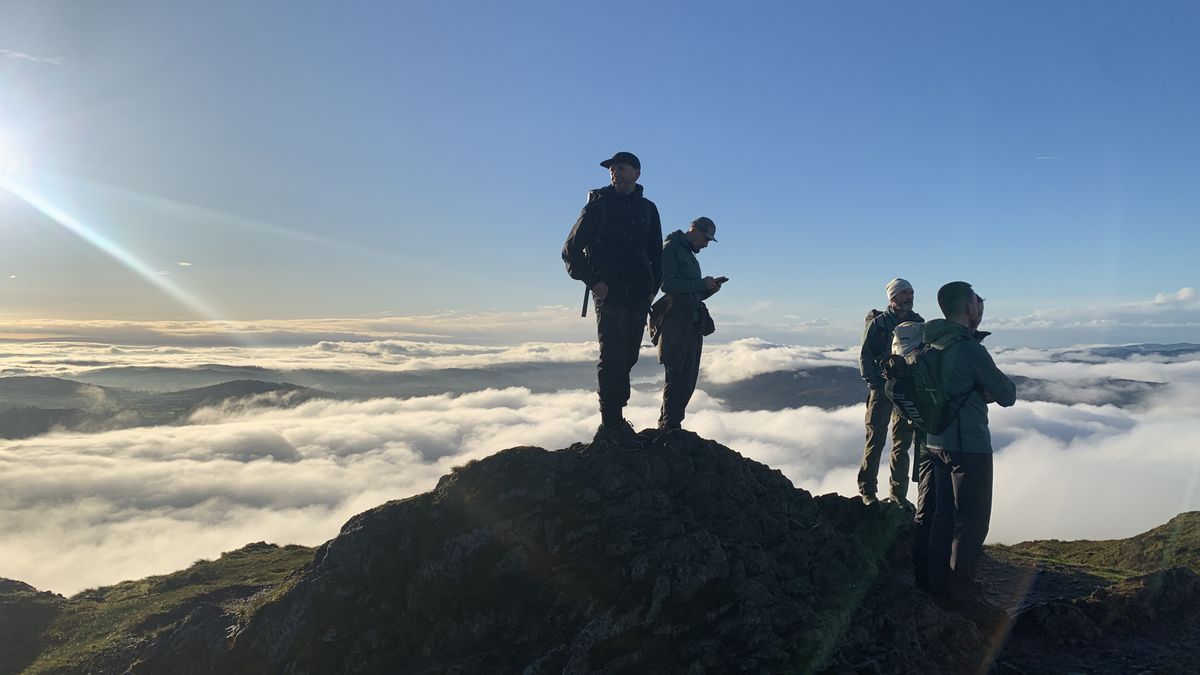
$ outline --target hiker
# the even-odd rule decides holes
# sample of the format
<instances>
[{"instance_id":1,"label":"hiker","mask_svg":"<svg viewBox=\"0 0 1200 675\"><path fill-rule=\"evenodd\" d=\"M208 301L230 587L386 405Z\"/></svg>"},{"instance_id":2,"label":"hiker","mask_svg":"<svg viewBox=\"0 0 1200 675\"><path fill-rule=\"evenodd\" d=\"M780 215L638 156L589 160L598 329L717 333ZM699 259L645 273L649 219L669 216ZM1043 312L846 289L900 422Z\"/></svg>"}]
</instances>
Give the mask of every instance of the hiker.
<instances>
[{"instance_id":1,"label":"hiker","mask_svg":"<svg viewBox=\"0 0 1200 675\"><path fill-rule=\"evenodd\" d=\"M629 440L636 436L633 427L622 415L630 394L630 372L638 358L651 302L661 283L662 237L660 217L655 204L643 196L643 188L637 181L641 172L641 161L631 152L619 152L599 164L610 171L611 186L589 191L588 198L563 247L562 256L569 276L585 283L594 301L599 346L598 381L601 421L596 439Z\"/></svg>"},{"instance_id":2,"label":"hiker","mask_svg":"<svg viewBox=\"0 0 1200 675\"><path fill-rule=\"evenodd\" d=\"M943 285L936 298L945 318L931 321L925 327L924 338L928 348L940 350L943 398L957 412L941 433L928 433L926 443L933 470L933 484L930 490L936 500L929 550L929 584L934 597L956 604L981 603L984 599L974 582L983 544L989 528L992 497L993 464L987 405L993 402L1005 407L1012 406L1016 399L1015 384L999 370L981 341L990 333L977 331L983 315L984 301L967 282L957 281Z\"/></svg>"},{"instance_id":3,"label":"hiker","mask_svg":"<svg viewBox=\"0 0 1200 675\"><path fill-rule=\"evenodd\" d=\"M912 431L910 426L898 423L900 418L891 402L883 393L884 380L880 362L890 355L894 329L904 321L923 322L923 318L913 310L914 292L912 285L902 278L895 278L885 286L889 306L882 312L873 309L867 314L859 360L860 372L868 387L865 421L866 429L866 442L857 478L860 496L864 504L870 505L877 501L877 484L879 464L888 433L889 421L892 427L892 445L889 463L890 475L890 499L904 506L910 506L906 498L909 480L908 473L909 466L908 449L912 442Z\"/></svg>"},{"instance_id":4,"label":"hiker","mask_svg":"<svg viewBox=\"0 0 1200 675\"><path fill-rule=\"evenodd\" d=\"M658 425L659 429L680 429L687 405L696 387L704 336L716 330L703 300L719 291L726 278L702 277L696 255L715 240L716 225L709 217L699 217L692 222L687 232L677 230L668 235L662 247L662 290L664 294L653 306L651 312L651 336L658 348L659 361L665 368L665 381Z\"/></svg>"},{"instance_id":5,"label":"hiker","mask_svg":"<svg viewBox=\"0 0 1200 675\"><path fill-rule=\"evenodd\" d=\"M912 452L913 468L911 479L917 486L917 495L915 504L912 555L915 582L918 588L929 591L929 546L935 503L932 459L925 449L926 433L910 420L901 415L893 424L906 425L912 435ZM891 352L894 358L902 359L910 366L915 364L918 354L924 345L924 323L908 321L895 326Z\"/></svg>"}]
</instances>

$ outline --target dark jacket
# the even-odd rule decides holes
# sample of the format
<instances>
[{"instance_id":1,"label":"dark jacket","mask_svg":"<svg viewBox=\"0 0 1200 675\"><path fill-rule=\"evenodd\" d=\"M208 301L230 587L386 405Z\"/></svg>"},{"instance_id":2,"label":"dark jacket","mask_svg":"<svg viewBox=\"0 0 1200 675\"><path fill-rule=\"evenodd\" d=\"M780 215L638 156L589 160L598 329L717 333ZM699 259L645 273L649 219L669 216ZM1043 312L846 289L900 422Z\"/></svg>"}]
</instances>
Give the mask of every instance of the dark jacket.
<instances>
[{"instance_id":1,"label":"dark jacket","mask_svg":"<svg viewBox=\"0 0 1200 675\"><path fill-rule=\"evenodd\" d=\"M891 354L893 334L897 324L905 321L924 322L923 318L914 311L909 311L903 319L898 316L894 308L889 305L885 311L878 313L872 318L869 313L863 336L859 360L860 374L870 387L883 389L884 381L880 361Z\"/></svg>"},{"instance_id":2,"label":"dark jacket","mask_svg":"<svg viewBox=\"0 0 1200 675\"><path fill-rule=\"evenodd\" d=\"M583 281L589 288L603 280L611 291L644 298L648 304L660 286L662 278L662 233L659 213L654 203L643 197L643 187L637 184L634 191L627 195L618 194L612 186L590 191L588 203L584 206L563 247L562 256L568 273L572 278Z\"/></svg>"},{"instance_id":3,"label":"dark jacket","mask_svg":"<svg viewBox=\"0 0 1200 675\"><path fill-rule=\"evenodd\" d=\"M677 230L668 235L662 247L662 280L661 289L663 293L671 295L673 306L677 308L696 308L708 294L706 284L702 277L701 268L694 252L683 231Z\"/></svg>"},{"instance_id":4,"label":"dark jacket","mask_svg":"<svg viewBox=\"0 0 1200 675\"><path fill-rule=\"evenodd\" d=\"M993 453L988 425L988 414L985 394L989 394L995 402L1004 407L1012 406L1017 398L1015 384L997 368L991 356L981 342L990 333L973 331L962 325L942 318L926 323L924 342L934 349L943 350L941 368L944 392L948 401L954 401L965 398L956 418L941 434L929 434L926 439L926 446L952 452Z\"/></svg>"}]
</instances>

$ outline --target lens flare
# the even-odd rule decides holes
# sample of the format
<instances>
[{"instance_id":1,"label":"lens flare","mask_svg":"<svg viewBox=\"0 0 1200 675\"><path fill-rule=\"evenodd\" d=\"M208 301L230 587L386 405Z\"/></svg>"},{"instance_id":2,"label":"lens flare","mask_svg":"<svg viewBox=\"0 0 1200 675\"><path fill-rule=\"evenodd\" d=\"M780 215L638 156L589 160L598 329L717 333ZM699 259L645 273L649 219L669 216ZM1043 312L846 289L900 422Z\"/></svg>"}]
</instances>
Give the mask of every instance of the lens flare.
<instances>
[{"instance_id":1,"label":"lens flare","mask_svg":"<svg viewBox=\"0 0 1200 675\"><path fill-rule=\"evenodd\" d=\"M20 183L12 175L0 174L0 188L15 196L58 224L111 257L201 317L214 321L219 320L219 314L199 299L166 278L119 244L55 205L47 199Z\"/></svg>"}]
</instances>

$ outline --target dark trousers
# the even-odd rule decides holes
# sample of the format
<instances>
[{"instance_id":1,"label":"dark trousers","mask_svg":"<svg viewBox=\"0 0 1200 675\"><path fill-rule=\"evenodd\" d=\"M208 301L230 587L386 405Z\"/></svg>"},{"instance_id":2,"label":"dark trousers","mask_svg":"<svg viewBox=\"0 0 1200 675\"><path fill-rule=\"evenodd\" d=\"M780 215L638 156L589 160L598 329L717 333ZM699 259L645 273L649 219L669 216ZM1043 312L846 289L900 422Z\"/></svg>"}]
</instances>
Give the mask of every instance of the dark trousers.
<instances>
[{"instance_id":1,"label":"dark trousers","mask_svg":"<svg viewBox=\"0 0 1200 675\"><path fill-rule=\"evenodd\" d=\"M614 288L603 300L596 300L595 307L600 354L598 366L598 382L600 405L603 422L607 425L619 423L622 418L622 411L630 396L630 372L638 359L649 310L649 299L631 300L628 293L617 293Z\"/></svg>"},{"instance_id":2,"label":"dark trousers","mask_svg":"<svg viewBox=\"0 0 1200 675\"><path fill-rule=\"evenodd\" d=\"M909 463L908 450L912 442L913 430L896 412L894 406L881 389L870 388L866 411L866 441L858 475L860 493L876 495L878 470L883 448L887 440L889 421L892 428L892 445L889 464L890 472L890 491L896 497L906 497L909 481Z\"/></svg>"},{"instance_id":3,"label":"dark trousers","mask_svg":"<svg viewBox=\"0 0 1200 675\"><path fill-rule=\"evenodd\" d=\"M659 340L659 360L665 367L665 381L659 421L659 428L676 428L681 425L688 404L697 384L703 339L695 310L682 309L670 311L664 319Z\"/></svg>"},{"instance_id":4,"label":"dark trousers","mask_svg":"<svg viewBox=\"0 0 1200 675\"><path fill-rule=\"evenodd\" d=\"M970 592L974 582L983 544L989 529L992 497L993 473L992 453L948 452L938 449L929 449L933 467L933 491L936 503L929 549L929 565L931 590L939 594Z\"/></svg>"},{"instance_id":5,"label":"dark trousers","mask_svg":"<svg viewBox=\"0 0 1200 675\"><path fill-rule=\"evenodd\" d=\"M933 458L923 447L922 433L918 432L914 445L914 460L916 464L915 478L917 486L912 547L915 585L920 589L931 592L932 586L930 579L930 552L936 504L936 485Z\"/></svg>"}]
</instances>

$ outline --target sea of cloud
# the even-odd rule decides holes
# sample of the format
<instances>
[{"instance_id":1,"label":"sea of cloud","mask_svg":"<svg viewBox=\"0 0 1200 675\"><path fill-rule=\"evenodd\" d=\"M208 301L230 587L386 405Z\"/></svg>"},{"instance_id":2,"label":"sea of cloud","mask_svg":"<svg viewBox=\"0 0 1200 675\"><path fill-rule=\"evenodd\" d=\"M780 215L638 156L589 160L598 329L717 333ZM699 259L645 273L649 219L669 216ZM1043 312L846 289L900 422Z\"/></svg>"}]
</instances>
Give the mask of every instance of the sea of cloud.
<instances>
[{"instance_id":1,"label":"sea of cloud","mask_svg":"<svg viewBox=\"0 0 1200 675\"><path fill-rule=\"evenodd\" d=\"M91 433L59 433L0 444L0 575L62 593L173 570L257 540L315 545L332 538L346 518L373 506L431 489L452 467L518 444L556 449L590 438L599 420L590 381L545 393L514 387L463 394L351 401L315 400L288 409L230 404L196 411L188 424ZM996 481L991 541L1125 537L1161 524L1181 511L1200 509L1200 444L1195 433L1200 413L1200 354L1093 359L1085 346L1069 350L993 349L998 365L1008 373L1047 380L1080 394L1075 405L1022 401L1010 409L992 408ZM347 338L292 346L203 346L190 348L86 342L25 342L5 344L0 359L9 371L61 375L126 364L184 368L213 363L288 368L372 368L388 370L486 367L491 365L593 361L595 344L578 342L493 345L462 341ZM863 439L863 406L734 412L700 390L688 410L687 428L778 469L809 492L853 495ZM748 339L706 346L705 378L727 383L771 371L854 365L856 348L804 347ZM1133 379L1165 384L1136 406L1095 405L1087 392L1108 379ZM639 428L657 420L657 392L653 386L634 392L627 415Z\"/></svg>"}]
</instances>

